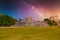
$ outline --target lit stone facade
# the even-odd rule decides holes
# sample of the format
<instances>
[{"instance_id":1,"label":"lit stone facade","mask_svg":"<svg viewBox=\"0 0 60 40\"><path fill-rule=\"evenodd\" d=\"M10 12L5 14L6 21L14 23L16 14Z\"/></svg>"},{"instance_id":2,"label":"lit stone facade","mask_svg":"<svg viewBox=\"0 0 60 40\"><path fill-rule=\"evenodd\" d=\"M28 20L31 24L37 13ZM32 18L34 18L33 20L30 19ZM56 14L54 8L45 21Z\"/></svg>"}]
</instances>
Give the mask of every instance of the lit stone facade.
<instances>
[{"instance_id":1,"label":"lit stone facade","mask_svg":"<svg viewBox=\"0 0 60 40\"><path fill-rule=\"evenodd\" d=\"M45 22L43 21L35 21L30 17L28 16L24 19L26 20L20 20L17 24L18 26L22 26L20 25L24 26L28 26L32 27L36 26L37 28L37 26L41 27L45 26L45 27L49 25Z\"/></svg>"},{"instance_id":2,"label":"lit stone facade","mask_svg":"<svg viewBox=\"0 0 60 40\"><path fill-rule=\"evenodd\" d=\"M56 21L58 25L59 27L60 25L59 21L60 22L59 16L50 16L49 19L52 20Z\"/></svg>"}]
</instances>

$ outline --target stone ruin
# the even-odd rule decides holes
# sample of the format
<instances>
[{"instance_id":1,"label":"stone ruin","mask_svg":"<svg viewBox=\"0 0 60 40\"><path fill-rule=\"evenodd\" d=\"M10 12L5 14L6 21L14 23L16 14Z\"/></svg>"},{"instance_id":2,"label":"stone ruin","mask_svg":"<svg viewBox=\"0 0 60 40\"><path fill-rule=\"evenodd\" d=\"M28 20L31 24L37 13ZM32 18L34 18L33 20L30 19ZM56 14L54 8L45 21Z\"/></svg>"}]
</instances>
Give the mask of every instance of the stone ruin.
<instances>
[{"instance_id":1,"label":"stone ruin","mask_svg":"<svg viewBox=\"0 0 60 40\"><path fill-rule=\"evenodd\" d=\"M49 25L45 22L43 21L37 21L33 20L30 16L28 16L24 19L26 20L19 19L19 21L14 25L19 26L33 26L31 27L36 26L40 26L40 27L44 26L45 27Z\"/></svg>"}]
</instances>

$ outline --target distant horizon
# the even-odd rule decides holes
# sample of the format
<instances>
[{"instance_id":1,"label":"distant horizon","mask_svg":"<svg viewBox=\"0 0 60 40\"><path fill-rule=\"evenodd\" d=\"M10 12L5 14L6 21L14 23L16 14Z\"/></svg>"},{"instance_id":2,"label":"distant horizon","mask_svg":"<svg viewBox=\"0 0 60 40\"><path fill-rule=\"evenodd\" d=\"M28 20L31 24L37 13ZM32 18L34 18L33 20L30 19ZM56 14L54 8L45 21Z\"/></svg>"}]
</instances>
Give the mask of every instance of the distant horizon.
<instances>
[{"instance_id":1,"label":"distant horizon","mask_svg":"<svg viewBox=\"0 0 60 40\"><path fill-rule=\"evenodd\" d=\"M37 20L30 16L28 17L31 17L33 20L38 21L42 21L47 18L54 16L58 16L58 17L60 21L60 19L58 15L51 15L53 16L46 17L41 20ZM13 16L9 15L7 16L10 16L18 20L20 19L25 20L25 19L27 16L23 18L22 17L18 18L18 19ZM8 15L6 14L4 14L0 13L0 14L4 15Z\"/></svg>"}]
</instances>

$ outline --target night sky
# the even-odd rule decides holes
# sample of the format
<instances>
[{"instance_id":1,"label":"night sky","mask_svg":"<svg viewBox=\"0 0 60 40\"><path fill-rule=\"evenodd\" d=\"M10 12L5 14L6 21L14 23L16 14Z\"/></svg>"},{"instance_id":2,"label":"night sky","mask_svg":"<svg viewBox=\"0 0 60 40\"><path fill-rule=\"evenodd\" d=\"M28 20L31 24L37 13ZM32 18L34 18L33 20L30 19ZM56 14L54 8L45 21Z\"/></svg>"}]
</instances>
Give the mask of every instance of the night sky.
<instances>
[{"instance_id":1,"label":"night sky","mask_svg":"<svg viewBox=\"0 0 60 40\"><path fill-rule=\"evenodd\" d=\"M17 19L22 18L23 20L26 16L30 16L35 20L41 20L52 15L58 15L60 18L60 0L0 0L0 13L2 13L13 17Z\"/></svg>"}]
</instances>

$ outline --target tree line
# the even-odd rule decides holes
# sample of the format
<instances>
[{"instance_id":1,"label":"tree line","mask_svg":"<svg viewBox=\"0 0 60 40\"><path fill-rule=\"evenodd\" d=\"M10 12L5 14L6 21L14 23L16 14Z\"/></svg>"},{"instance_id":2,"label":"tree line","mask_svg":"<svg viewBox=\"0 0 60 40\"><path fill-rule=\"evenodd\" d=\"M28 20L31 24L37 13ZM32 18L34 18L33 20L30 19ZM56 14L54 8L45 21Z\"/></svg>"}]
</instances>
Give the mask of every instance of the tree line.
<instances>
[{"instance_id":1,"label":"tree line","mask_svg":"<svg viewBox=\"0 0 60 40\"><path fill-rule=\"evenodd\" d=\"M4 26L4 27L8 26L8 27L16 24L17 21L18 23L18 20L10 16L6 15L0 14L0 27ZM50 26L54 25L58 25L58 23L56 21L48 19L49 18L45 18L44 21L45 22ZM21 19L20 20L21 22ZM60 22L59 21L59 23L60 23Z\"/></svg>"},{"instance_id":2,"label":"tree line","mask_svg":"<svg viewBox=\"0 0 60 40\"><path fill-rule=\"evenodd\" d=\"M6 15L0 14L0 27L5 26L3 27L8 26L14 25L17 21L16 19L10 16Z\"/></svg>"}]
</instances>

